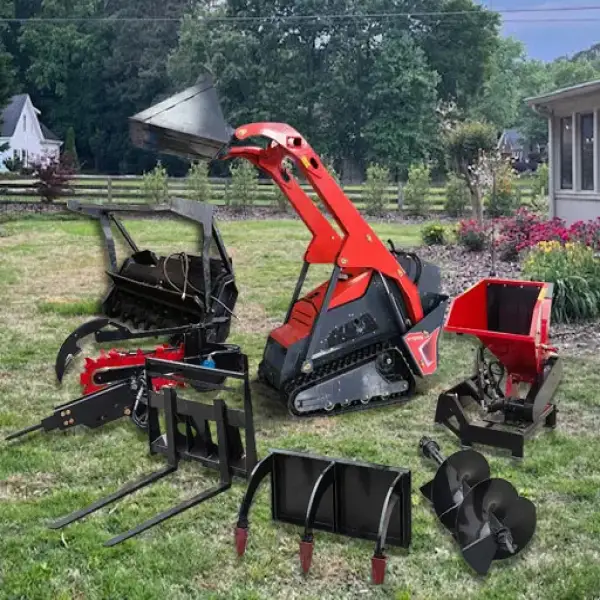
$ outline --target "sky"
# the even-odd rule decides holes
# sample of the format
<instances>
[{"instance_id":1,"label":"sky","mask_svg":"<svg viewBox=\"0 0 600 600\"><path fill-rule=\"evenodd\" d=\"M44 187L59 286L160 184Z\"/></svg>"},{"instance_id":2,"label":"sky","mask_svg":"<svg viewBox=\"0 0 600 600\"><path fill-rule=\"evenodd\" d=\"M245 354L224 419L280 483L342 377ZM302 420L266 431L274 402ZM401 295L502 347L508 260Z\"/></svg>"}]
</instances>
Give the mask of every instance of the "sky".
<instances>
[{"instance_id":1,"label":"sky","mask_svg":"<svg viewBox=\"0 0 600 600\"><path fill-rule=\"evenodd\" d=\"M571 55L600 42L600 0L480 0L480 3L497 11L515 11L521 9L538 9L542 12L517 13L519 12L502 13L504 35L515 37L525 43L528 54L532 58L549 61L562 56ZM566 7L570 10L554 11L546 12L542 9L556 9Z\"/></svg>"}]
</instances>

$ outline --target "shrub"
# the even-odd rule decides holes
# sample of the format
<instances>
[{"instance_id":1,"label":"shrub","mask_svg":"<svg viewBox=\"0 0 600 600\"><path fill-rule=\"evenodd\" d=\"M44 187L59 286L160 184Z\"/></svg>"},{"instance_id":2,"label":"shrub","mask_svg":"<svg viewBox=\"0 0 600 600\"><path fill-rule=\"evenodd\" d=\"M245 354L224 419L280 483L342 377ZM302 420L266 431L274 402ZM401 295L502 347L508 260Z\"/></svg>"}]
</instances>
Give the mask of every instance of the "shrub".
<instances>
[{"instance_id":1,"label":"shrub","mask_svg":"<svg viewBox=\"0 0 600 600\"><path fill-rule=\"evenodd\" d=\"M254 204L258 197L259 188L258 187L257 171L249 162L242 160L231 166L231 183L227 189L225 199L228 206L237 211L241 211Z\"/></svg>"},{"instance_id":2,"label":"shrub","mask_svg":"<svg viewBox=\"0 0 600 600\"><path fill-rule=\"evenodd\" d=\"M147 202L156 204L167 203L169 195L168 184L168 177L166 169L159 160L153 171L145 173L142 178L141 190L143 195Z\"/></svg>"},{"instance_id":3,"label":"shrub","mask_svg":"<svg viewBox=\"0 0 600 600\"><path fill-rule=\"evenodd\" d=\"M531 249L523 267L523 274L532 280L554 283L552 319L560 323L569 323L598 318L600 314L600 261L594 257L594 251L582 244L569 242L563 245L559 241L541 242Z\"/></svg>"},{"instance_id":4,"label":"shrub","mask_svg":"<svg viewBox=\"0 0 600 600\"><path fill-rule=\"evenodd\" d=\"M3 162L4 165L9 172L19 174L22 170L24 165L22 159L16 155L12 157L6 158Z\"/></svg>"},{"instance_id":5,"label":"shrub","mask_svg":"<svg viewBox=\"0 0 600 600\"><path fill-rule=\"evenodd\" d=\"M572 229L567 228L563 220L556 218L550 220L542 218L526 209L521 209L511 218L498 220L499 229L496 244L501 260L516 260L520 252L534 246L543 241L557 241L563 243L570 241L573 236ZM586 230L585 224L580 224L581 232ZM583 237L589 237L589 235L581 233Z\"/></svg>"},{"instance_id":6,"label":"shrub","mask_svg":"<svg viewBox=\"0 0 600 600\"><path fill-rule=\"evenodd\" d=\"M446 242L446 232L444 226L440 223L431 223L424 226L421 232L422 239L425 245L431 246L434 245L444 245Z\"/></svg>"},{"instance_id":7,"label":"shrub","mask_svg":"<svg viewBox=\"0 0 600 600\"><path fill-rule=\"evenodd\" d=\"M446 213L452 217L462 217L466 209L470 202L470 193L466 183L463 179L453 174L450 174L445 190L446 198L444 208Z\"/></svg>"},{"instance_id":8,"label":"shrub","mask_svg":"<svg viewBox=\"0 0 600 600\"><path fill-rule=\"evenodd\" d=\"M461 221L458 226L456 233L457 239L459 244L468 250L474 252L481 252L488 246L490 234L488 227L480 224L477 220L472 219L472 220Z\"/></svg>"},{"instance_id":9,"label":"shrub","mask_svg":"<svg viewBox=\"0 0 600 600\"><path fill-rule=\"evenodd\" d=\"M203 161L196 161L191 164L186 181L186 186L191 198L196 201L206 203L210 202L211 196L211 189L208 174L208 165Z\"/></svg>"},{"instance_id":10,"label":"shrub","mask_svg":"<svg viewBox=\"0 0 600 600\"><path fill-rule=\"evenodd\" d=\"M371 215L378 215L382 214L387 204L387 198L386 196L390 178L390 173L387 168L376 164L372 164L367 169L365 186L364 186L366 209L367 213Z\"/></svg>"},{"instance_id":11,"label":"shrub","mask_svg":"<svg viewBox=\"0 0 600 600\"><path fill-rule=\"evenodd\" d=\"M493 218L512 215L519 206L521 200L521 196L517 181L517 177L508 163L503 162L496 170L495 175L495 181L489 194L486 199L486 204L489 215Z\"/></svg>"},{"instance_id":12,"label":"shrub","mask_svg":"<svg viewBox=\"0 0 600 600\"><path fill-rule=\"evenodd\" d=\"M42 198L42 202L50 203L62 196L73 192L70 182L74 174L73 170L58 159L50 156L42 160L35 161L32 165L32 173L37 180L35 185L38 195Z\"/></svg>"},{"instance_id":13,"label":"shrub","mask_svg":"<svg viewBox=\"0 0 600 600\"><path fill-rule=\"evenodd\" d=\"M549 193L549 169L548 164L544 163L544 164L539 165L532 179L532 193L533 199L535 206L539 203L545 204Z\"/></svg>"},{"instance_id":14,"label":"shrub","mask_svg":"<svg viewBox=\"0 0 600 600\"><path fill-rule=\"evenodd\" d=\"M580 243L592 248L596 252L600 251L600 218L595 219L597 220L584 222L585 221L578 221L571 226L568 231L569 241Z\"/></svg>"},{"instance_id":15,"label":"shrub","mask_svg":"<svg viewBox=\"0 0 600 600\"><path fill-rule=\"evenodd\" d=\"M427 213L427 198L431 184L431 170L427 165L420 163L409 167L408 180L404 188L404 204L409 214L417 216L425 216Z\"/></svg>"}]
</instances>

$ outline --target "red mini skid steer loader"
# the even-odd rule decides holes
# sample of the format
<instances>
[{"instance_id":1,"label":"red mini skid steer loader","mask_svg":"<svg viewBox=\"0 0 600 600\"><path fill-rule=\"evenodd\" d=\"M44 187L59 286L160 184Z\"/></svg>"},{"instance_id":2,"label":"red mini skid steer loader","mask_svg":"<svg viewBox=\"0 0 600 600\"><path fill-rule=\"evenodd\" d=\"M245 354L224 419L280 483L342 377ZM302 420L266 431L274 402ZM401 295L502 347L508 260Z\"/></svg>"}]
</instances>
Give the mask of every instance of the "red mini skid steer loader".
<instances>
[{"instance_id":1,"label":"red mini skid steer loader","mask_svg":"<svg viewBox=\"0 0 600 600\"><path fill-rule=\"evenodd\" d=\"M421 260L415 255L384 245L323 165L319 158L303 137L289 125L278 123L256 123L238 127L233 139L239 141L267 137L268 146L231 146L224 158L244 158L269 175L285 195L312 234L290 307L283 324L270 333L259 370L260 379L279 391L292 414L298 416L339 413L400 402L413 395L418 380L435 372L438 360L438 341L448 300L447 296L440 294L440 276L438 268ZM311 185L339 228L341 236L282 162L287 158L293 160L300 172ZM310 266L316 264L334 265L330 279L301 298L302 289Z\"/></svg>"}]
</instances>

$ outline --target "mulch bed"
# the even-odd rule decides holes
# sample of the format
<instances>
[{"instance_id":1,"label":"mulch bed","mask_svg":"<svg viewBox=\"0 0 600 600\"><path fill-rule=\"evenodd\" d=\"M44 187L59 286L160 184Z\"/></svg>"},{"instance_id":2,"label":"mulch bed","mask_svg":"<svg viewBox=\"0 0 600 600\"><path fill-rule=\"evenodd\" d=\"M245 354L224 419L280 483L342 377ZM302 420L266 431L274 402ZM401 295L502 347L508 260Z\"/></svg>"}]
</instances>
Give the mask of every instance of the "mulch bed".
<instances>
[{"instance_id":1,"label":"mulch bed","mask_svg":"<svg viewBox=\"0 0 600 600\"><path fill-rule=\"evenodd\" d=\"M443 292L453 297L461 293L482 279L489 277L494 266L496 277L510 279L521 279L521 269L519 263L508 263L497 260L493 264L491 252L473 253L456 246L415 248L422 258L438 265L442 273L442 282ZM587 323L567 325L561 324L551 324L551 342L556 345L561 354L575 356L582 356L600 353L600 321Z\"/></svg>"},{"instance_id":2,"label":"mulch bed","mask_svg":"<svg viewBox=\"0 0 600 600\"><path fill-rule=\"evenodd\" d=\"M497 277L510 279L522 277L519 263L508 263L498 260L494 260L490 252L474 253L454 245L412 248L424 259L438 265L441 269L443 292L453 297L461 293L482 279L489 277L493 270ZM552 343L556 344L561 354L579 356L600 353L600 321L591 323L567 325L552 324L551 331ZM294 213L278 211L271 207L257 207L247 208L244 212L235 211L228 207L218 206L216 210L216 218L223 221L299 219ZM52 213L68 212L64 205L52 205L24 202L0 202L0 213L11 217L26 214L45 212ZM390 211L378 217L368 217L370 222L408 224L424 224L429 219L400 216L397 211ZM451 223L456 221L440 215L436 220Z\"/></svg>"}]
</instances>

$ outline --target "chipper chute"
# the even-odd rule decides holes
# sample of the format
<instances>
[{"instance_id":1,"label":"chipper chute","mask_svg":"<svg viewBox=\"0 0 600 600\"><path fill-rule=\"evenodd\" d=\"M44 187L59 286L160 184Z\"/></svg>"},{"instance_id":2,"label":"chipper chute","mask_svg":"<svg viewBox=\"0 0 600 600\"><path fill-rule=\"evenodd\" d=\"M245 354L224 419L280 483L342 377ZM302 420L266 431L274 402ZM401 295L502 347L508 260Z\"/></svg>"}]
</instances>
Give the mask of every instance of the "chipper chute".
<instances>
[{"instance_id":1,"label":"chipper chute","mask_svg":"<svg viewBox=\"0 0 600 600\"><path fill-rule=\"evenodd\" d=\"M435 421L445 425L459 437L464 446L480 443L510 449L515 457L523 457L524 440L543 424L553 428L556 424L557 408L553 400L562 376L562 362L549 342L552 295L552 284L517 280L485 279L453 300L445 327L445 331L477 337L482 344L477 351L475 374L439 396ZM472 422L466 410L478 404L484 415L482 426Z\"/></svg>"}]
</instances>

